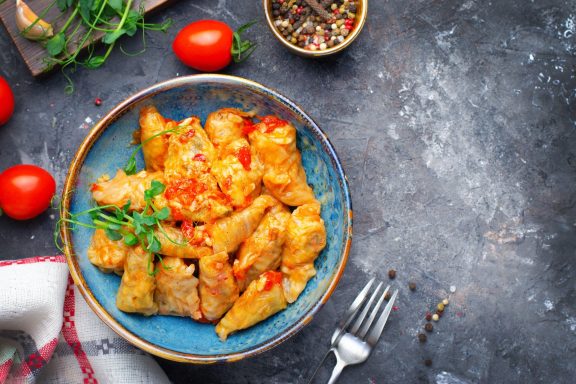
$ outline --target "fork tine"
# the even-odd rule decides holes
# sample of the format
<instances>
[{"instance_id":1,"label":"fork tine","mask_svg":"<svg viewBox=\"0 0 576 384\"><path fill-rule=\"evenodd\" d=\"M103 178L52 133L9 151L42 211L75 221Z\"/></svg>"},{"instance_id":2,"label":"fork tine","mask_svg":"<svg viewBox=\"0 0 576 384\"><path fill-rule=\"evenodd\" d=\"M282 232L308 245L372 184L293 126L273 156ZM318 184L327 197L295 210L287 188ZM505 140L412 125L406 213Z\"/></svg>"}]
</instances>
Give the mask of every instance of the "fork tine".
<instances>
[{"instance_id":1,"label":"fork tine","mask_svg":"<svg viewBox=\"0 0 576 384\"><path fill-rule=\"evenodd\" d=\"M384 283L380 282L373 293L362 311L350 330L350 334L356 335L362 324L375 299L383 284Z\"/></svg>"},{"instance_id":2,"label":"fork tine","mask_svg":"<svg viewBox=\"0 0 576 384\"><path fill-rule=\"evenodd\" d=\"M347 310L342 319L338 327L333 334L331 341L333 347L338 340L352 321L360 308L365 301L369 290L373 284L376 278L371 278L365 286L360 292Z\"/></svg>"},{"instance_id":3,"label":"fork tine","mask_svg":"<svg viewBox=\"0 0 576 384\"><path fill-rule=\"evenodd\" d=\"M369 345L373 346L376 344L380 337L392 309L393 305L398 293L397 289L392 296L378 320L376 324L373 328L369 333L367 337L366 341Z\"/></svg>"},{"instance_id":4,"label":"fork tine","mask_svg":"<svg viewBox=\"0 0 576 384\"><path fill-rule=\"evenodd\" d=\"M359 332L357 336L362 339L364 339L372 324L390 288L390 286L388 285L381 296L373 310L371 312L369 317L363 325Z\"/></svg>"}]
</instances>

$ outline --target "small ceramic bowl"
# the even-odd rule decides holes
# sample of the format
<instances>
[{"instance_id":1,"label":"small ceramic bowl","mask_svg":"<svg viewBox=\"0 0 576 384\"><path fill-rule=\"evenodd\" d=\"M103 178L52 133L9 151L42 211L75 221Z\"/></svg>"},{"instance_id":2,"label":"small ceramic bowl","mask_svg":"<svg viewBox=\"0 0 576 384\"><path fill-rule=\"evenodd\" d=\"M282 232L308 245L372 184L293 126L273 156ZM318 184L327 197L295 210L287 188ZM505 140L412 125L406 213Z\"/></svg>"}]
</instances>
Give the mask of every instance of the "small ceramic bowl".
<instances>
[{"instance_id":1,"label":"small ceramic bowl","mask_svg":"<svg viewBox=\"0 0 576 384\"><path fill-rule=\"evenodd\" d=\"M122 312L116 308L115 299L120 282L120 276L103 273L90 263L87 257L87 250L93 233L91 229L77 228L72 231L66 223L61 227L65 251L73 280L89 305L99 317L119 335L136 346L159 357L181 362L202 363L234 361L266 351L292 336L311 320L314 315L328 299L335 288L345 267L351 242L352 226L351 200L345 175L337 156L327 137L307 114L294 103L278 93L252 81L224 75L196 75L177 78L152 86L130 97L117 106L95 125L82 144L74 157L66 180L62 197L62 217L88 209L93 203L89 186L102 174L112 175L125 164L132 150L129 146L134 131L138 126L138 112L145 104L154 104L165 117L178 121L191 115L197 115L204 121L209 113L222 107L233 107L256 111L260 115L274 114L292 122L298 130L297 142L308 179L323 207L321 213L327 229L327 245L316 261L317 275L310 281L298 300L283 311L251 328L231 335L226 342L221 342L216 335L213 325L197 323L188 318L164 316L147 317ZM141 156L138 160L139 169L144 168Z\"/></svg>"},{"instance_id":2,"label":"small ceramic bowl","mask_svg":"<svg viewBox=\"0 0 576 384\"><path fill-rule=\"evenodd\" d=\"M313 51L304 49L287 41L274 24L275 19L272 13L272 0L263 0L263 5L265 12L267 23L270 29L279 42L292 52L300 56L310 58L316 58L325 57L342 51L348 47L359 35L367 19L368 0L357 0L356 24L351 33L345 38L343 42L333 47L322 50Z\"/></svg>"}]
</instances>

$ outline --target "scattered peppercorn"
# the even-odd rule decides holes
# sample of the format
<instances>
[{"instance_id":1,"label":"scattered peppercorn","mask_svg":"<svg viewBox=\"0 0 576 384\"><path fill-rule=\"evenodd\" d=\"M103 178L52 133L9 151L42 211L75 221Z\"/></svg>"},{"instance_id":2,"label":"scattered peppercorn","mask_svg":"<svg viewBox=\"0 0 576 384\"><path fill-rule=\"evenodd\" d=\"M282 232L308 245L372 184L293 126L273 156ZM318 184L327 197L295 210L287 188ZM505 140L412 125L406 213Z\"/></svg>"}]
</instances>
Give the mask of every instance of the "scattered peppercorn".
<instances>
[{"instance_id":1,"label":"scattered peppercorn","mask_svg":"<svg viewBox=\"0 0 576 384\"><path fill-rule=\"evenodd\" d=\"M427 321L431 321L432 319L432 314L429 312L427 312L425 318Z\"/></svg>"},{"instance_id":2,"label":"scattered peppercorn","mask_svg":"<svg viewBox=\"0 0 576 384\"><path fill-rule=\"evenodd\" d=\"M449 302L448 299L444 299L442 302L443 305L446 306L450 303Z\"/></svg>"},{"instance_id":3,"label":"scattered peppercorn","mask_svg":"<svg viewBox=\"0 0 576 384\"><path fill-rule=\"evenodd\" d=\"M443 303L439 303L437 306L437 311L439 312L443 312L445 307L444 308L444 304Z\"/></svg>"},{"instance_id":4,"label":"scattered peppercorn","mask_svg":"<svg viewBox=\"0 0 576 384\"><path fill-rule=\"evenodd\" d=\"M438 314L434 314L432 317L432 320L437 322L438 320L439 322L439 316Z\"/></svg>"},{"instance_id":5,"label":"scattered peppercorn","mask_svg":"<svg viewBox=\"0 0 576 384\"><path fill-rule=\"evenodd\" d=\"M426 323L424 327L424 328L427 332L431 332L433 331L433 327L432 323Z\"/></svg>"},{"instance_id":6,"label":"scattered peppercorn","mask_svg":"<svg viewBox=\"0 0 576 384\"><path fill-rule=\"evenodd\" d=\"M94 104L97 106L100 106L102 103L102 99L98 97L94 100Z\"/></svg>"},{"instance_id":7,"label":"scattered peppercorn","mask_svg":"<svg viewBox=\"0 0 576 384\"><path fill-rule=\"evenodd\" d=\"M422 343L423 343L427 341L427 337L426 334L423 333L419 333L418 336L419 341Z\"/></svg>"},{"instance_id":8,"label":"scattered peppercorn","mask_svg":"<svg viewBox=\"0 0 576 384\"><path fill-rule=\"evenodd\" d=\"M388 275L390 279L394 279L396 276L396 270L392 269L391 268L388 272Z\"/></svg>"},{"instance_id":9,"label":"scattered peppercorn","mask_svg":"<svg viewBox=\"0 0 576 384\"><path fill-rule=\"evenodd\" d=\"M416 284L413 282L409 282L409 285L408 283L409 288L411 291L415 291L416 289Z\"/></svg>"},{"instance_id":10,"label":"scattered peppercorn","mask_svg":"<svg viewBox=\"0 0 576 384\"><path fill-rule=\"evenodd\" d=\"M391 293L388 291L387 291L384 297L385 300L388 301L389 301L391 297Z\"/></svg>"},{"instance_id":11,"label":"scattered peppercorn","mask_svg":"<svg viewBox=\"0 0 576 384\"><path fill-rule=\"evenodd\" d=\"M428 367L432 365L432 360L430 359L425 359L424 362L425 366L429 366Z\"/></svg>"}]
</instances>

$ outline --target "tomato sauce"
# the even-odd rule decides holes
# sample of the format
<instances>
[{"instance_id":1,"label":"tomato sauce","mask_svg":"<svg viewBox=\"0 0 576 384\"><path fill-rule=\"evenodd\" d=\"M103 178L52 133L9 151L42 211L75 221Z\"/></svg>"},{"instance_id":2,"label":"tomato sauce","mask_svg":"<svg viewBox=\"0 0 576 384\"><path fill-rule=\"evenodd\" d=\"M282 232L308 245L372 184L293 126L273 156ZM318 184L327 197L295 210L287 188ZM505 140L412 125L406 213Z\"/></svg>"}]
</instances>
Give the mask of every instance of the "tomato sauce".
<instances>
[{"instance_id":1,"label":"tomato sauce","mask_svg":"<svg viewBox=\"0 0 576 384\"><path fill-rule=\"evenodd\" d=\"M165 195L168 200L178 199L183 205L189 205L195 200L196 196L206 191L207 189L206 185L193 179L181 179L169 184L166 190Z\"/></svg>"},{"instance_id":2,"label":"tomato sauce","mask_svg":"<svg viewBox=\"0 0 576 384\"><path fill-rule=\"evenodd\" d=\"M206 156L204 154L200 153L197 153L193 158L194 161L206 162Z\"/></svg>"},{"instance_id":3,"label":"tomato sauce","mask_svg":"<svg viewBox=\"0 0 576 384\"><path fill-rule=\"evenodd\" d=\"M269 133L273 132L276 128L288 125L288 122L277 117L272 115L268 115L261 118L261 122L265 124L266 125L266 129L265 133Z\"/></svg>"},{"instance_id":4,"label":"tomato sauce","mask_svg":"<svg viewBox=\"0 0 576 384\"><path fill-rule=\"evenodd\" d=\"M242 147L237 151L236 156L244 168L244 169L248 171L252 168L250 168L251 162L251 155L250 148L248 147Z\"/></svg>"},{"instance_id":5,"label":"tomato sauce","mask_svg":"<svg viewBox=\"0 0 576 384\"><path fill-rule=\"evenodd\" d=\"M271 271L267 271L269 272L265 272L262 276L266 279L266 282L264 286L264 290L268 291L270 290L276 285L280 284L282 281L282 274L281 272Z\"/></svg>"},{"instance_id":6,"label":"tomato sauce","mask_svg":"<svg viewBox=\"0 0 576 384\"><path fill-rule=\"evenodd\" d=\"M256 126L254 124L251 119L244 118L243 133L247 135L254 131L256 128Z\"/></svg>"}]
</instances>

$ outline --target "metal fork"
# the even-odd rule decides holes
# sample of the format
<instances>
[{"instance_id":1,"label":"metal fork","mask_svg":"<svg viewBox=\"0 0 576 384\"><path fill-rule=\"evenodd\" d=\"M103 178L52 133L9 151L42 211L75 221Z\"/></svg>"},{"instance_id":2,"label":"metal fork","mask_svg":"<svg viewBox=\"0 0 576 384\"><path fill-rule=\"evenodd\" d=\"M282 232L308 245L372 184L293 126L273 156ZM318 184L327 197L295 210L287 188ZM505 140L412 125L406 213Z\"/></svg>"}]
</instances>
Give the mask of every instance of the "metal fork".
<instances>
[{"instance_id":1,"label":"metal fork","mask_svg":"<svg viewBox=\"0 0 576 384\"><path fill-rule=\"evenodd\" d=\"M373 327L371 327L391 286L387 286L369 315L367 315L383 284L381 281L366 303L369 291L376 279L372 278L361 291L349 307L332 336L330 348L319 363L308 382L310 384L330 352L334 352L337 360L328 384L334 384L345 367L366 361L380 337L389 316L398 293L396 290ZM366 304L358 316L358 313L365 302Z\"/></svg>"}]
</instances>

